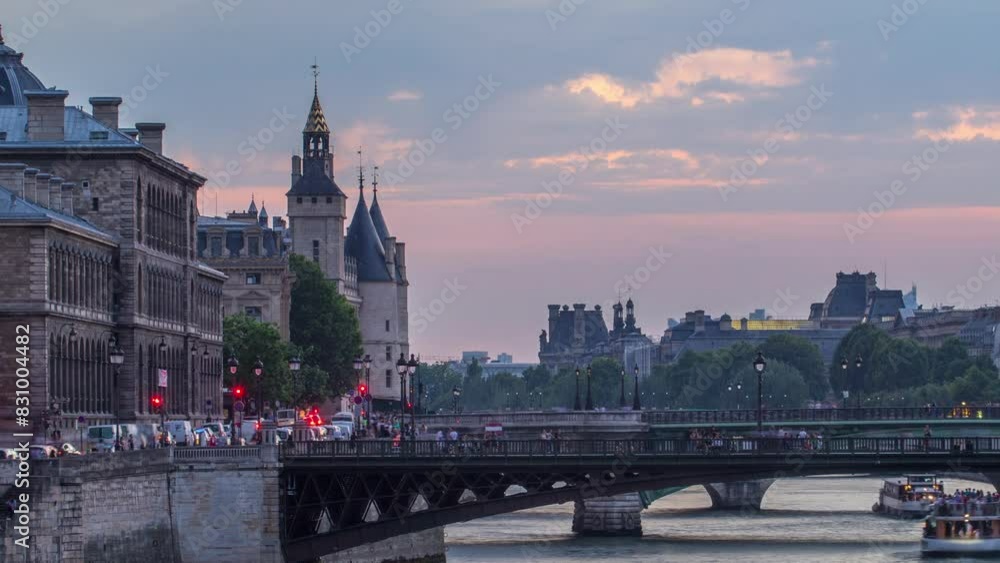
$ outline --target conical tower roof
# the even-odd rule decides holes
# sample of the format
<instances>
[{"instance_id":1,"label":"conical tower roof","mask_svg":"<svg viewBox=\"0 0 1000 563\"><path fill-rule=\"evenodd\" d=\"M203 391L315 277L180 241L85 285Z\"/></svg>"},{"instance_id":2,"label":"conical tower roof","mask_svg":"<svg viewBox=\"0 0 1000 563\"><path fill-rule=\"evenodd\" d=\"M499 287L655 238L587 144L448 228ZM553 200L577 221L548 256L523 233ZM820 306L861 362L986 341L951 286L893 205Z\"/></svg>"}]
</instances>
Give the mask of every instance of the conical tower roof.
<instances>
[{"instance_id":1,"label":"conical tower roof","mask_svg":"<svg viewBox=\"0 0 1000 563\"><path fill-rule=\"evenodd\" d=\"M329 134L330 132L325 115L318 96L318 83L314 88L314 96L307 121L302 133L318 133Z\"/></svg>"},{"instance_id":2,"label":"conical tower roof","mask_svg":"<svg viewBox=\"0 0 1000 563\"><path fill-rule=\"evenodd\" d=\"M390 236L388 228L380 207L377 197L377 173L378 167L376 167L373 182L373 202L370 211L371 218L380 240L384 243Z\"/></svg>"},{"instance_id":3,"label":"conical tower roof","mask_svg":"<svg viewBox=\"0 0 1000 563\"><path fill-rule=\"evenodd\" d=\"M378 233L373 222L365 200L362 185L359 190L359 200L350 224L345 241L345 254L355 258L357 262L358 276L358 281L392 281L385 263L385 251Z\"/></svg>"}]
</instances>

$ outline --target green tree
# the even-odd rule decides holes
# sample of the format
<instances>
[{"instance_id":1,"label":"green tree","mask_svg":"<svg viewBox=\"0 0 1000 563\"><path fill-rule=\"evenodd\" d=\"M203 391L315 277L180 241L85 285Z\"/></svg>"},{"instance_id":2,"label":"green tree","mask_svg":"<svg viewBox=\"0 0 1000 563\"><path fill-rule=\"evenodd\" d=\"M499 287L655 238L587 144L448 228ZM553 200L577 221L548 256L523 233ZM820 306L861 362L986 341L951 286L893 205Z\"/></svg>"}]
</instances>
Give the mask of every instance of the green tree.
<instances>
[{"instance_id":1,"label":"green tree","mask_svg":"<svg viewBox=\"0 0 1000 563\"><path fill-rule=\"evenodd\" d=\"M775 360L785 363L795 368L799 372L806 382L809 390L809 396L814 400L822 400L828 395L830 388L827 372L822 356L817 346L804 338L790 334L783 333L770 336L761 346L760 350L768 361Z\"/></svg>"},{"instance_id":2,"label":"green tree","mask_svg":"<svg viewBox=\"0 0 1000 563\"><path fill-rule=\"evenodd\" d=\"M290 339L303 350L303 362L318 368L328 374L327 396L335 396L345 392L354 385L353 359L361 354L361 335L357 317L353 308L338 291L334 282L327 280L317 264L297 254L291 254L290 259L290 268L296 279L292 288L290 320Z\"/></svg>"},{"instance_id":3,"label":"green tree","mask_svg":"<svg viewBox=\"0 0 1000 563\"><path fill-rule=\"evenodd\" d=\"M546 366L542 365L527 368L522 374L529 391L540 390L545 388L551 381L552 375Z\"/></svg>"},{"instance_id":4,"label":"green tree","mask_svg":"<svg viewBox=\"0 0 1000 563\"><path fill-rule=\"evenodd\" d=\"M266 401L272 403L276 400L286 404L293 398L293 384L288 367L289 348L274 325L258 321L244 314L225 317L223 328L223 338L224 358L235 357L239 362L238 373L233 377L226 370L226 382L230 387L236 383L242 383L246 388L249 399L256 401L258 394L257 379L253 371L254 364L259 358L264 367L261 381Z\"/></svg>"}]
</instances>

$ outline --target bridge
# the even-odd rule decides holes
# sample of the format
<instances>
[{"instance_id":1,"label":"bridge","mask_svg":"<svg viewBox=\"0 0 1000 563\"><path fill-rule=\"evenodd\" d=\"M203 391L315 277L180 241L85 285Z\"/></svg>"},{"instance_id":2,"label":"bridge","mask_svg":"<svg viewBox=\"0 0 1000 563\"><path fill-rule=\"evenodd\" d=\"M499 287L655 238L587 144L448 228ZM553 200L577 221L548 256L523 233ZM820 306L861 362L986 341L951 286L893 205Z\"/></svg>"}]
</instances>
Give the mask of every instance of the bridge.
<instances>
[{"instance_id":1,"label":"bridge","mask_svg":"<svg viewBox=\"0 0 1000 563\"><path fill-rule=\"evenodd\" d=\"M797 476L841 474L897 474L911 472L952 472L981 473L994 483L1000 483L1000 438L893 438L775 439L725 439L695 442L677 439L567 440L512 440L461 445L423 441L395 443L384 441L298 443L282 451L281 504L283 547L287 561L309 561L337 551L407 533L538 506L696 484L743 482Z\"/></svg>"}]
</instances>

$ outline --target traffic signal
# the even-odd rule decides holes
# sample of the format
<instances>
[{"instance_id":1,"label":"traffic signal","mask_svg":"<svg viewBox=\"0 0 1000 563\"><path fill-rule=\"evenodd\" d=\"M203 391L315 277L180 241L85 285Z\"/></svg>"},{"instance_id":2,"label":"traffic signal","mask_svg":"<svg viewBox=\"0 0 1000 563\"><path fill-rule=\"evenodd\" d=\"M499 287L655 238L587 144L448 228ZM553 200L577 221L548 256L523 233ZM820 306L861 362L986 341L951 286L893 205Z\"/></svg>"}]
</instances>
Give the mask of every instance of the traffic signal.
<instances>
[{"instance_id":1,"label":"traffic signal","mask_svg":"<svg viewBox=\"0 0 1000 563\"><path fill-rule=\"evenodd\" d=\"M151 397L151 405L154 412L158 412L162 410L163 406L163 399L161 395L156 394Z\"/></svg>"},{"instance_id":2,"label":"traffic signal","mask_svg":"<svg viewBox=\"0 0 1000 563\"><path fill-rule=\"evenodd\" d=\"M367 397L368 389L366 384L360 384L358 389L359 395L359 396L364 397L362 398Z\"/></svg>"},{"instance_id":3,"label":"traffic signal","mask_svg":"<svg viewBox=\"0 0 1000 563\"><path fill-rule=\"evenodd\" d=\"M242 400L244 396L245 390L241 385L238 385L233 388L233 395L236 400Z\"/></svg>"}]
</instances>

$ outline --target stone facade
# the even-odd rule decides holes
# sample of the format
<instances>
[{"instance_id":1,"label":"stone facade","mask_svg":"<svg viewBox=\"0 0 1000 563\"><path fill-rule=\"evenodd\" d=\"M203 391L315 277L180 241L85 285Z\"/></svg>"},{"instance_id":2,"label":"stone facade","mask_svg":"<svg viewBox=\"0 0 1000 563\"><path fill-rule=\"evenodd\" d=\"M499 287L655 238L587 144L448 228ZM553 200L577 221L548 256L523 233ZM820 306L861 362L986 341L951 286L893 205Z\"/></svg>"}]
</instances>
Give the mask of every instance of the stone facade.
<instances>
[{"instance_id":1,"label":"stone facade","mask_svg":"<svg viewBox=\"0 0 1000 563\"><path fill-rule=\"evenodd\" d=\"M116 127L119 98L93 98L94 113L103 115L101 121L78 108L63 106L67 92L47 89L42 96L31 90L13 98L25 104L0 105L0 124L5 141L0 143L0 247L5 263L13 265L0 292L0 329L12 339L18 326L30 326L30 384L33 431L39 437L69 430L81 416L87 424L159 420L149 403L152 394L163 394L169 418L205 419L221 400L222 286L225 275L197 261L195 254L196 194L206 180L162 154L163 124L138 124L138 139ZM13 397L17 364L13 348L0 352L0 393ZM23 75L22 56L0 43L0 73ZM0 442L8 439L13 428L13 401L0 408ZM111 349L122 349L126 359L117 372L110 362ZM168 370L168 388L159 388L158 369Z\"/></svg>"},{"instance_id":2,"label":"stone facade","mask_svg":"<svg viewBox=\"0 0 1000 563\"><path fill-rule=\"evenodd\" d=\"M229 277L223 287L223 306L225 315L246 314L261 321L275 325L284 339L289 341L289 318L291 303L291 289L295 279L290 270L284 237L284 223L280 217L273 217L274 227L267 226L268 215L265 207L258 212L253 199L246 212L231 212L225 218L213 217L198 217L198 258Z\"/></svg>"},{"instance_id":3,"label":"stone facade","mask_svg":"<svg viewBox=\"0 0 1000 563\"><path fill-rule=\"evenodd\" d=\"M358 199L346 235L347 196L334 181L331 133L319 100L317 86L303 134L302 156L292 156L291 186L287 195L291 251L315 261L357 312L362 338L363 354L371 358L369 391L379 404L388 407L400 400L401 390L395 365L400 355L409 358L408 325L408 285L405 244L390 235L377 196L377 175L373 179L371 209L366 202L363 170L359 170Z\"/></svg>"}]
</instances>

